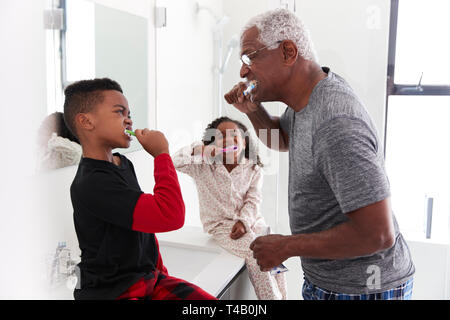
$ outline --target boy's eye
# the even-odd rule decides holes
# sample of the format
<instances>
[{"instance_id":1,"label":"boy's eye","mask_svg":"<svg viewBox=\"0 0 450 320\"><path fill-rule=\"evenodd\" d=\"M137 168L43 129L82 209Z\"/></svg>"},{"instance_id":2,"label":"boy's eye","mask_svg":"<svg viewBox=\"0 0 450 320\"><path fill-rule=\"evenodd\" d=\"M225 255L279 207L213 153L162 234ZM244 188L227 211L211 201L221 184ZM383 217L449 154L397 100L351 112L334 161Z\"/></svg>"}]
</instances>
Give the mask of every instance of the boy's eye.
<instances>
[{"instance_id":1,"label":"boy's eye","mask_svg":"<svg viewBox=\"0 0 450 320\"><path fill-rule=\"evenodd\" d=\"M120 110L115 111L120 114L125 115L125 110L122 109ZM128 118L131 119L131 115L129 113Z\"/></svg>"}]
</instances>

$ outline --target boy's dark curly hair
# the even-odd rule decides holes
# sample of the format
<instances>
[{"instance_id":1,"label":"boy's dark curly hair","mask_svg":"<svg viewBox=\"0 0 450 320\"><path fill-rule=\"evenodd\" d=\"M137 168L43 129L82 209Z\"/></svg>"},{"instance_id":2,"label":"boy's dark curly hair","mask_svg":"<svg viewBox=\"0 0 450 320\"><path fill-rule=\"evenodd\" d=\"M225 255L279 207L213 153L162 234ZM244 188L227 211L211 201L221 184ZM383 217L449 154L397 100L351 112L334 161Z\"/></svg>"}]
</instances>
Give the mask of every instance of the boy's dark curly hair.
<instances>
[{"instance_id":1,"label":"boy's dark curly hair","mask_svg":"<svg viewBox=\"0 0 450 320\"><path fill-rule=\"evenodd\" d=\"M113 90L123 93L121 86L115 81L108 78L101 78L103 79L81 80L70 85L65 89L64 116L64 120L67 126L74 136L78 137L75 125L75 118L77 114L92 111L96 104L103 102L103 96L102 91Z\"/></svg>"},{"instance_id":2,"label":"boy's dark curly hair","mask_svg":"<svg viewBox=\"0 0 450 320\"><path fill-rule=\"evenodd\" d=\"M256 147L251 142L249 134L246 134L248 131L247 127L242 123L238 121L225 116L218 118L214 120L209 124L205 130L202 141L205 146L210 144L214 142L215 138L213 134L212 135L210 130L217 129L220 124L224 122L231 122L237 125L240 130L243 137L245 141L246 145L244 153L244 157L255 162L255 164L261 167L265 167L261 161L259 156L256 151Z\"/></svg>"}]
</instances>

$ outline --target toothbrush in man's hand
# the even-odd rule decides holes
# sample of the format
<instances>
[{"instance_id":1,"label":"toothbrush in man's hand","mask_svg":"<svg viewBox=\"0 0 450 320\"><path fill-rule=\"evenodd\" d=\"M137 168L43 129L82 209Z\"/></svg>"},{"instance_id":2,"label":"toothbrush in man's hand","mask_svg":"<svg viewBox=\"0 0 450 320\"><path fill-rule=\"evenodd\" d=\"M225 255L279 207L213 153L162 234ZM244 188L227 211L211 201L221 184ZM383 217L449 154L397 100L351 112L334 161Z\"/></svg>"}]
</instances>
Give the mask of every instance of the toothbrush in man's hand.
<instances>
[{"instance_id":1,"label":"toothbrush in man's hand","mask_svg":"<svg viewBox=\"0 0 450 320\"><path fill-rule=\"evenodd\" d=\"M250 94L252 90L256 88L257 84L257 81L255 80L253 80L249 82L247 88L243 93L244 96L246 96Z\"/></svg>"},{"instance_id":2,"label":"toothbrush in man's hand","mask_svg":"<svg viewBox=\"0 0 450 320\"><path fill-rule=\"evenodd\" d=\"M290 270L285 266L285 265L281 263L281 264L275 267L274 267L270 270L270 274L274 276L281 273L288 271ZM271 234L271 230L270 226L267 226L267 228L263 234L261 235L269 235Z\"/></svg>"}]
</instances>

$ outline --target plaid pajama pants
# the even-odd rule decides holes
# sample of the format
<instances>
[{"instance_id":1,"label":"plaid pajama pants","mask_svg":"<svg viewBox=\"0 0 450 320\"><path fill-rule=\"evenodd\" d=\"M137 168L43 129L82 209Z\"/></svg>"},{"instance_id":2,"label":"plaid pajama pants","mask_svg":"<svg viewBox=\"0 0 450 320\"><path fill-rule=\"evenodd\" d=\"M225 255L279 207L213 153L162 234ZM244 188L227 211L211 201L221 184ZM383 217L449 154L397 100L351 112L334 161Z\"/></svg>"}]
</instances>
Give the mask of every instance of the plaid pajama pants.
<instances>
[{"instance_id":1,"label":"plaid pajama pants","mask_svg":"<svg viewBox=\"0 0 450 320\"><path fill-rule=\"evenodd\" d=\"M412 278L406 282L402 284L397 287L383 292L367 294L346 294L338 293L326 290L321 288L314 285L305 278L304 280L303 289L302 293L304 300L410 300L412 296L413 282Z\"/></svg>"},{"instance_id":2,"label":"plaid pajama pants","mask_svg":"<svg viewBox=\"0 0 450 320\"><path fill-rule=\"evenodd\" d=\"M186 281L171 276L158 270L156 270L147 277L140 280L132 286L117 299L121 300L125 299L130 300L217 300L216 298L195 285Z\"/></svg>"}]
</instances>

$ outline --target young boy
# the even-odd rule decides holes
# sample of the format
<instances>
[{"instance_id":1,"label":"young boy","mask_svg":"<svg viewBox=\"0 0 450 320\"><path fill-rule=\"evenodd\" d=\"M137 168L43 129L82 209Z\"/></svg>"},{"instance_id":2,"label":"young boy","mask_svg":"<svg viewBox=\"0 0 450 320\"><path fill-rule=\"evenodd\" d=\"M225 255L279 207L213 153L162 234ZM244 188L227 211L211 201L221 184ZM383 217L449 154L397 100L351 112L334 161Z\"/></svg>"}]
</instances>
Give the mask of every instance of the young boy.
<instances>
[{"instance_id":1,"label":"young boy","mask_svg":"<svg viewBox=\"0 0 450 320\"><path fill-rule=\"evenodd\" d=\"M158 243L154 233L176 230L183 226L185 210L177 175L169 154L168 143L162 132L147 130L136 130L136 137L146 151L155 158L154 163L155 186L153 195L141 192L132 163L124 156L118 153L111 153L114 148L128 148L131 139L123 130L132 130L132 122L127 101L119 84L112 80L106 78L75 82L65 90L64 118L68 127L81 143L83 154L75 177L70 189L73 208L75 227L81 251L80 274L74 294L75 299L216 299L196 286L185 281L169 276L160 256Z\"/></svg>"}]
</instances>

